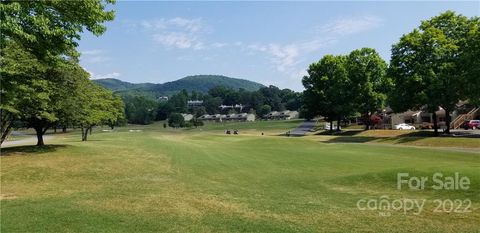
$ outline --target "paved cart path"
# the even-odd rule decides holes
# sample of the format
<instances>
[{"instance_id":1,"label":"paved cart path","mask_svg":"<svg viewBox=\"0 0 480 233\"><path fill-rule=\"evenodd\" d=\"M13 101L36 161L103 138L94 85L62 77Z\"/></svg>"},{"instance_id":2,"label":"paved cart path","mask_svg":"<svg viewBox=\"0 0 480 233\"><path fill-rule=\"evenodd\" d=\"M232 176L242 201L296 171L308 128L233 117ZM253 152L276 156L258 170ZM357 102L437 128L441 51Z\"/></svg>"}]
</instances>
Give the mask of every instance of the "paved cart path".
<instances>
[{"instance_id":1,"label":"paved cart path","mask_svg":"<svg viewBox=\"0 0 480 233\"><path fill-rule=\"evenodd\" d=\"M299 126L295 129L290 132L290 135L295 136L303 136L315 127L315 121L305 121Z\"/></svg>"}]
</instances>

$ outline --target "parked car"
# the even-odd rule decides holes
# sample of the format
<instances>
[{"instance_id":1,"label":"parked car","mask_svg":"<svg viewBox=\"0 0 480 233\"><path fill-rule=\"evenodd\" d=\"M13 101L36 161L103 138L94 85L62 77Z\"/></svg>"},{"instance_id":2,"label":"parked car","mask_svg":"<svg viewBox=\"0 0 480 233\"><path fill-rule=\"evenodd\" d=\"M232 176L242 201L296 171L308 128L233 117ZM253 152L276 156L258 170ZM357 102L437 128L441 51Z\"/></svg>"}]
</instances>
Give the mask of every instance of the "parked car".
<instances>
[{"instance_id":1,"label":"parked car","mask_svg":"<svg viewBox=\"0 0 480 233\"><path fill-rule=\"evenodd\" d=\"M467 130L470 129L480 129L480 120L469 120L471 121L467 121L463 124L463 128Z\"/></svg>"},{"instance_id":2,"label":"parked car","mask_svg":"<svg viewBox=\"0 0 480 233\"><path fill-rule=\"evenodd\" d=\"M406 123L400 123L402 124L398 124L394 126L395 129L400 130L415 130L415 127Z\"/></svg>"}]
</instances>

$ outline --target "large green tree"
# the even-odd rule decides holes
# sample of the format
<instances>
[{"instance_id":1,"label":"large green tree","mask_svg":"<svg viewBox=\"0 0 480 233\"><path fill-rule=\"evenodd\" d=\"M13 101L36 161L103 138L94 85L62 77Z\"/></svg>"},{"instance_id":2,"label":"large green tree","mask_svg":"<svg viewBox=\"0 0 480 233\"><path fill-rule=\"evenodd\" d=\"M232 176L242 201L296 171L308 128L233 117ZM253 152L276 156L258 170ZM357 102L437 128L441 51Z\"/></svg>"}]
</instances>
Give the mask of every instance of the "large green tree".
<instances>
[{"instance_id":1,"label":"large green tree","mask_svg":"<svg viewBox=\"0 0 480 233\"><path fill-rule=\"evenodd\" d=\"M355 110L363 115L365 125L367 130L370 128L370 124L371 114L384 107L387 97L388 91L391 85L391 81L386 77L387 64L373 48L361 48L353 51L348 55L346 65L348 72L349 81L352 83L352 89L349 90L353 96L352 100L355 106Z\"/></svg>"},{"instance_id":2,"label":"large green tree","mask_svg":"<svg viewBox=\"0 0 480 233\"><path fill-rule=\"evenodd\" d=\"M304 92L304 107L310 113L307 115L320 115L327 118L331 125L334 120L338 120L337 130L339 130L339 123L341 119L352 114L354 109L352 91L351 92L352 84L350 80L349 81L346 65L347 58L344 56L340 56L326 55L318 62L311 64L308 69L308 76L303 77L303 84L306 90Z\"/></svg>"},{"instance_id":3,"label":"large green tree","mask_svg":"<svg viewBox=\"0 0 480 233\"><path fill-rule=\"evenodd\" d=\"M15 1L5 0L0 2L0 30L3 34L0 38L0 44L4 49L5 40L10 39L15 41L42 61L51 56L74 53L80 39L82 33L85 29L91 32L95 35L101 35L106 29L103 23L114 19L114 11L106 9L108 4L113 4L115 0L93 0L71 1L55 1L51 0L41 1Z\"/></svg>"},{"instance_id":4,"label":"large green tree","mask_svg":"<svg viewBox=\"0 0 480 233\"><path fill-rule=\"evenodd\" d=\"M50 121L55 121L56 119L50 112L51 108L48 103L51 101L52 87L52 83L44 78L49 68L42 63L32 54L22 49L23 48L12 40L6 40L4 48L0 52L0 61L2 65L0 66L1 98L0 104L1 118L1 144L7 138L12 129L13 122L29 115L37 117L34 118L44 119Z\"/></svg>"},{"instance_id":5,"label":"large green tree","mask_svg":"<svg viewBox=\"0 0 480 233\"><path fill-rule=\"evenodd\" d=\"M395 85L391 96L392 107L397 111L403 111L407 109L425 107L433 113L435 134L438 134L435 111L441 106L445 111L446 119L446 133L450 133L450 114L454 109L459 100L464 100L468 98L469 80L464 66L462 57L470 52L466 50L472 21L464 16L448 11L423 22L418 28L400 38L399 42L393 46L389 73Z\"/></svg>"},{"instance_id":6,"label":"large green tree","mask_svg":"<svg viewBox=\"0 0 480 233\"><path fill-rule=\"evenodd\" d=\"M468 31L466 39L466 44L463 52L461 58L461 63L462 67L461 70L465 75L467 77L468 83L466 87L467 95L468 99L474 104L480 106L480 54L480 17L475 17L470 19Z\"/></svg>"}]
</instances>

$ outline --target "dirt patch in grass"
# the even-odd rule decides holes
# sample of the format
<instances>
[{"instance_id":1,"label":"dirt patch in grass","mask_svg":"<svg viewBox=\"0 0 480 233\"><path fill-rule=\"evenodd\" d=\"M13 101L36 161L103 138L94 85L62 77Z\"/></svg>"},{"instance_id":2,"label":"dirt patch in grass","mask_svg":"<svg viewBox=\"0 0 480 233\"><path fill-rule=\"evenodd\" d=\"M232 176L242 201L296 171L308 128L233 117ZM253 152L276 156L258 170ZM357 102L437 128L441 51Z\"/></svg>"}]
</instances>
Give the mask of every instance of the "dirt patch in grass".
<instances>
[{"instance_id":1,"label":"dirt patch in grass","mask_svg":"<svg viewBox=\"0 0 480 233\"><path fill-rule=\"evenodd\" d=\"M17 197L16 195L7 193L3 193L5 194L0 194L0 200L7 200L16 199Z\"/></svg>"}]
</instances>

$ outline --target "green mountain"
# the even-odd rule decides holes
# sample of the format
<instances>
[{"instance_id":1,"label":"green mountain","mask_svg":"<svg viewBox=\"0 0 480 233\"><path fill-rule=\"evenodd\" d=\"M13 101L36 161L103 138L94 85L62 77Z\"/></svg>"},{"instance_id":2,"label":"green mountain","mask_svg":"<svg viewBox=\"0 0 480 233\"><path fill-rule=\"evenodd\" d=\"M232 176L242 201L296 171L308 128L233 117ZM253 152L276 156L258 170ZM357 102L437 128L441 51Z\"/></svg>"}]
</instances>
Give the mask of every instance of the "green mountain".
<instances>
[{"instance_id":1,"label":"green mountain","mask_svg":"<svg viewBox=\"0 0 480 233\"><path fill-rule=\"evenodd\" d=\"M148 83L144 83L136 84L122 81L117 79L111 78L106 78L104 79L98 79L94 80L96 83L104 87L113 91L123 91L135 89L140 89L147 88L150 86L154 86L157 84Z\"/></svg>"},{"instance_id":2,"label":"green mountain","mask_svg":"<svg viewBox=\"0 0 480 233\"><path fill-rule=\"evenodd\" d=\"M137 84L126 82L116 79L98 79L94 81L104 87L112 90L121 94L124 93L132 93L139 94L143 93L148 95L152 95L156 97L173 94L182 90L202 92L204 93L216 86L223 86L228 88L237 89L242 88L249 91L254 91L259 89L264 86L261 84L247 80L234 78L218 75L196 75L194 76L190 76L174 81L162 84L142 83Z\"/></svg>"}]
</instances>

